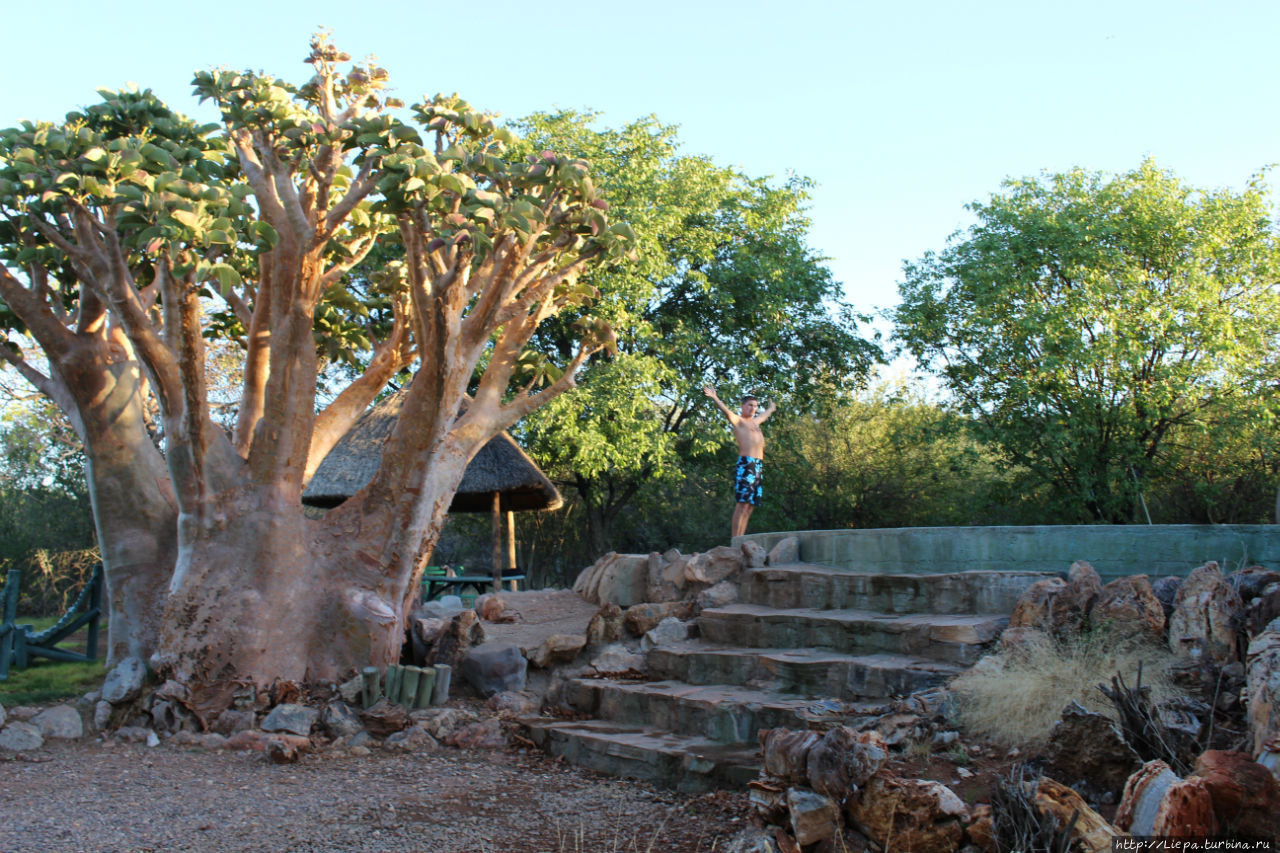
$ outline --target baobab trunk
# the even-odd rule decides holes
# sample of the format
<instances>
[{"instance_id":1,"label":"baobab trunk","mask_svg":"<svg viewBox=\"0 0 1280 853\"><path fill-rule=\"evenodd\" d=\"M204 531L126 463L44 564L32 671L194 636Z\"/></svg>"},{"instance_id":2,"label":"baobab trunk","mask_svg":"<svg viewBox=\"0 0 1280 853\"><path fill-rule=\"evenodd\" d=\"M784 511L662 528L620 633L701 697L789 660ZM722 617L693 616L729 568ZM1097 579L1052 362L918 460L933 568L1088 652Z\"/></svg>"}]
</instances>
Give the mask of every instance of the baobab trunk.
<instances>
[{"instance_id":1,"label":"baobab trunk","mask_svg":"<svg viewBox=\"0 0 1280 853\"><path fill-rule=\"evenodd\" d=\"M318 520L305 518L295 492L276 486L240 488L206 505L201 518L185 515L179 520L179 554L165 608L158 650L150 662L162 678L173 678L189 687L189 708L207 721L230 704L235 693L252 684L262 689L278 682L337 682L368 666L384 667L399 660L404 638L404 603L411 598L417 581L417 554L436 543L448 506L465 469L466 459L432 459L417 497L390 503L367 490ZM387 508L381 512L369 510L381 503Z\"/></svg>"},{"instance_id":2,"label":"baobab trunk","mask_svg":"<svg viewBox=\"0 0 1280 853\"><path fill-rule=\"evenodd\" d=\"M154 651L163 605L177 555L177 509L164 460L149 436L143 412L143 379L137 361L104 358L101 351L119 352L102 339L77 341L53 366L71 396L86 449L88 483L96 531L104 568L109 616L108 667L131 655L145 660Z\"/></svg>"}]
</instances>

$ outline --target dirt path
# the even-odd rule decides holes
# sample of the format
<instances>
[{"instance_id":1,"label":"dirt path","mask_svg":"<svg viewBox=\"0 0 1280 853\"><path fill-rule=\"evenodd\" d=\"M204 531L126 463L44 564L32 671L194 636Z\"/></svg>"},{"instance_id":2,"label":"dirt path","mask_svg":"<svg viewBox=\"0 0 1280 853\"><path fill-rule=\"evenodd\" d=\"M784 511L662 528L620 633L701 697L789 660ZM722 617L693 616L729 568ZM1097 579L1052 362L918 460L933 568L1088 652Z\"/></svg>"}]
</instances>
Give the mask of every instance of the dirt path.
<instances>
[{"instance_id":1,"label":"dirt path","mask_svg":"<svg viewBox=\"0 0 1280 853\"><path fill-rule=\"evenodd\" d=\"M0 847L5 853L200 851L413 851L417 853L572 853L723 850L727 840L746 824L746 796L723 793L694 797L588 773L547 759L542 753L513 750L467 752L444 748L434 753L394 754L377 750L364 757L312 754L293 765L272 765L258 752L216 752L93 742L50 744L26 760L8 756L0 761Z\"/></svg>"}]
</instances>

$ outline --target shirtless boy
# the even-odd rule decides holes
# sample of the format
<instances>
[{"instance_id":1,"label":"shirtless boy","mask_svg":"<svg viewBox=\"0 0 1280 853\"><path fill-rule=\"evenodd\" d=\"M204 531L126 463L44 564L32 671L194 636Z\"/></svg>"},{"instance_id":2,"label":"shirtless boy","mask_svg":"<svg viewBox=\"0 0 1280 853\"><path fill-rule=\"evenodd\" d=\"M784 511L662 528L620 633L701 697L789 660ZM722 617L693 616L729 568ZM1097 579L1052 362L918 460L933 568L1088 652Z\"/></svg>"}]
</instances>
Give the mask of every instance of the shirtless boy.
<instances>
[{"instance_id":1,"label":"shirtless boy","mask_svg":"<svg viewBox=\"0 0 1280 853\"><path fill-rule=\"evenodd\" d=\"M745 396L742 401L740 413L734 413L720 399L713 387L703 387L704 394L711 398L715 405L728 419L732 427L740 455L736 466L735 483L735 498L736 502L731 524L731 538L745 534L749 518L755 506L760 504L762 496L764 439L760 425L776 411L776 405L772 400L762 413L758 413L759 407L758 399L752 395Z\"/></svg>"}]
</instances>

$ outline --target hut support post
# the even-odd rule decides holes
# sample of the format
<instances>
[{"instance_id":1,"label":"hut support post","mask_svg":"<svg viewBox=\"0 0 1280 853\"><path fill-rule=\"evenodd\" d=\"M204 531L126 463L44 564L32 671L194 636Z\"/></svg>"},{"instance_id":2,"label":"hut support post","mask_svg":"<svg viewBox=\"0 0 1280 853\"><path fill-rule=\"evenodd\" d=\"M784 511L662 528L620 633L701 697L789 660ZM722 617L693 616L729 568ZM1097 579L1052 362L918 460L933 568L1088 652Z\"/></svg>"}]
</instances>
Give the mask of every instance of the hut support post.
<instances>
[{"instance_id":1,"label":"hut support post","mask_svg":"<svg viewBox=\"0 0 1280 853\"><path fill-rule=\"evenodd\" d=\"M507 564L505 567L513 570L517 569L516 552L516 540L514 514L513 510L507 510L506 514L507 534ZM515 591L516 580L512 579L511 584L512 591Z\"/></svg>"},{"instance_id":2,"label":"hut support post","mask_svg":"<svg viewBox=\"0 0 1280 853\"><path fill-rule=\"evenodd\" d=\"M495 490L492 494L492 555L493 593L501 592L503 550L502 543L502 526L501 493Z\"/></svg>"}]
</instances>

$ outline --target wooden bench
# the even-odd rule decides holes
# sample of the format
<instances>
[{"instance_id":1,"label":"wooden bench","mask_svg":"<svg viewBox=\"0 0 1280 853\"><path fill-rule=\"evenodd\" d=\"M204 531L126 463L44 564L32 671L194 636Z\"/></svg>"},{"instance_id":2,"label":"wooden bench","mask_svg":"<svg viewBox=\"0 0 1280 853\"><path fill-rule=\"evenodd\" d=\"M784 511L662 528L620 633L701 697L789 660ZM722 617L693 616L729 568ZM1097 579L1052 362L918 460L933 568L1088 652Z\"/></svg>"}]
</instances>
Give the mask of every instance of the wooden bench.
<instances>
[{"instance_id":1,"label":"wooden bench","mask_svg":"<svg viewBox=\"0 0 1280 853\"><path fill-rule=\"evenodd\" d=\"M94 570L89 581L69 609L54 625L43 631L36 632L31 625L16 625L16 611L20 589L21 571L13 568L8 573L3 594L0 628L0 680L7 680L11 665L20 669L28 667L31 657L42 657L57 661L84 662L96 660L98 655L98 639L102 597L103 568L100 563ZM84 654L56 647L87 624L89 630Z\"/></svg>"}]
</instances>

